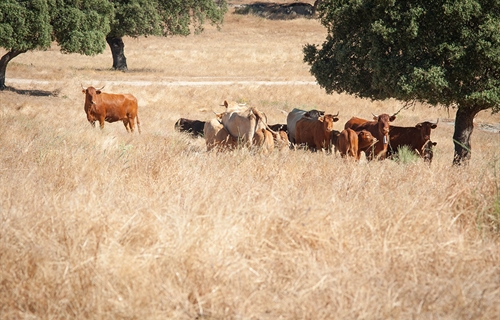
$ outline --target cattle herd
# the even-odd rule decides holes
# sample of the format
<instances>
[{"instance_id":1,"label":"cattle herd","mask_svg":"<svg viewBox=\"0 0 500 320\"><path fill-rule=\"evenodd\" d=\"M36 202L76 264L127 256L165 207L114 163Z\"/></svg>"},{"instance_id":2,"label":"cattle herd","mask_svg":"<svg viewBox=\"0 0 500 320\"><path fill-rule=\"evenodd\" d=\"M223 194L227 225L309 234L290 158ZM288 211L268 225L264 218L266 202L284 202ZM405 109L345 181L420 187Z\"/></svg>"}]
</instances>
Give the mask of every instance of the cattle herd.
<instances>
[{"instance_id":1,"label":"cattle herd","mask_svg":"<svg viewBox=\"0 0 500 320\"><path fill-rule=\"evenodd\" d=\"M215 115L214 119L204 121L181 118L176 122L174 128L179 131L188 133L194 137L204 137L207 150L226 151L241 147L255 148L267 154L277 148L281 150L305 147L313 151L339 152L343 158L350 157L358 161L363 151L368 160L390 158L397 154L399 148L406 146L430 164L433 156L433 148L437 143L430 140L431 130L437 128L437 122L423 121L412 127L403 127L390 125L396 118L397 113L392 115L385 114L373 115L373 119L369 120L353 117L345 123L344 128L341 132L333 129L333 123L339 121L338 114L327 114L323 111L294 109L287 114L287 124L269 125L266 115L254 107L247 107L246 105L224 101L225 111ZM135 120L140 134L140 124L137 112L137 99L129 94L109 94L93 87L83 88L85 96L84 108L89 122L94 126L97 119L102 129L105 122L123 121L127 131L134 132Z\"/></svg>"}]
</instances>

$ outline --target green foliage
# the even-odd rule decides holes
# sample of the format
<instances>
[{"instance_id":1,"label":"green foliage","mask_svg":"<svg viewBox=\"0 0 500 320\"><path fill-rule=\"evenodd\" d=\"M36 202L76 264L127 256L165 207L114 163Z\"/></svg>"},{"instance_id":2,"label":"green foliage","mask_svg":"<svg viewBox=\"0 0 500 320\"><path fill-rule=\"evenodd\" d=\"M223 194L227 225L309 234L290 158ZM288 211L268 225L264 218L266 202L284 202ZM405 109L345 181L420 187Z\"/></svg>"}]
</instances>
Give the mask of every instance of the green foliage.
<instances>
[{"instance_id":1,"label":"green foliage","mask_svg":"<svg viewBox=\"0 0 500 320\"><path fill-rule=\"evenodd\" d=\"M115 15L111 25L110 37L121 37L126 35L134 37L145 35L188 35L191 31L189 26L193 26L195 32L201 32L203 29L203 24L208 20L212 23L219 25L222 23L224 15L227 11L227 5L225 0L221 1L207 0L158 0L154 1L142 0L119 0L113 2L115 11Z\"/></svg>"},{"instance_id":2,"label":"green foliage","mask_svg":"<svg viewBox=\"0 0 500 320\"><path fill-rule=\"evenodd\" d=\"M53 14L52 23L54 30L54 37L61 47L61 51L65 53L78 53L88 55L94 55L102 52L106 48L105 36L110 32L110 22L113 12L113 6L106 0L91 0L87 1L69 0L62 1L57 0L52 10Z\"/></svg>"},{"instance_id":3,"label":"green foliage","mask_svg":"<svg viewBox=\"0 0 500 320\"><path fill-rule=\"evenodd\" d=\"M419 155L414 152L411 148L405 145L404 145L400 147L399 147L396 154L394 156L394 160L399 163L401 164L405 164L414 163L420 161L422 161Z\"/></svg>"},{"instance_id":4,"label":"green foliage","mask_svg":"<svg viewBox=\"0 0 500 320\"><path fill-rule=\"evenodd\" d=\"M191 25L196 33L203 30L203 25L207 20L216 25L220 25L227 10L226 0L158 0L154 1L142 0L90 0L86 1L76 0L33 0L29 1L1 0L0 5L0 46L9 50L14 49L23 51L49 48L52 40L58 41L62 52L92 55L102 52L106 46L105 37L121 37L126 35L134 37L145 35L173 35L178 34L185 35L189 34Z\"/></svg>"},{"instance_id":5,"label":"green foliage","mask_svg":"<svg viewBox=\"0 0 500 320\"><path fill-rule=\"evenodd\" d=\"M324 0L318 8L321 21L328 31L328 35L321 47L309 44L304 47L304 61L311 65L311 72L323 88L329 93L336 91L373 99L395 98L402 100L417 100L435 105L439 103L449 106L456 104L462 107L475 106L484 109L492 108L494 112L500 111L500 2L492 0L415 0L409 1L379 0Z\"/></svg>"},{"instance_id":6,"label":"green foliage","mask_svg":"<svg viewBox=\"0 0 500 320\"><path fill-rule=\"evenodd\" d=\"M15 50L26 51L36 49L45 49L49 47L51 43L51 36L52 28L50 22L49 8L47 2L43 0L22 1L10 0L2 0L0 3L0 46L8 50Z\"/></svg>"}]
</instances>

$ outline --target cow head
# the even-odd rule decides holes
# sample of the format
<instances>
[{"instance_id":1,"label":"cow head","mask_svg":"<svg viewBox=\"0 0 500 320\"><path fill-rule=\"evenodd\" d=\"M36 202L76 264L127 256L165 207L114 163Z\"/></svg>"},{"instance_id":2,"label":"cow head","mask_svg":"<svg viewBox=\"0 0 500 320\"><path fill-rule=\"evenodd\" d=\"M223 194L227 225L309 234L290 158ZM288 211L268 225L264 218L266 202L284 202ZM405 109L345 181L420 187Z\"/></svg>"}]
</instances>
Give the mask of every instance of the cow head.
<instances>
[{"instance_id":1,"label":"cow head","mask_svg":"<svg viewBox=\"0 0 500 320\"><path fill-rule=\"evenodd\" d=\"M86 96L85 104L89 106L91 106L95 107L95 106L97 102L97 95L101 94L101 90L105 87L104 86L98 89L97 89L93 87L84 88L82 84L82 94L83 92Z\"/></svg>"},{"instance_id":2,"label":"cow head","mask_svg":"<svg viewBox=\"0 0 500 320\"><path fill-rule=\"evenodd\" d=\"M333 123L338 121L339 120L338 117L335 116L331 114L327 114L319 118L318 119L323 122L323 125L326 132L331 132L333 129Z\"/></svg>"},{"instance_id":3,"label":"cow head","mask_svg":"<svg viewBox=\"0 0 500 320\"><path fill-rule=\"evenodd\" d=\"M421 136L421 137L424 141L428 141L430 138L431 130L436 128L439 121L439 119L434 123L427 121L418 123L415 127L420 130Z\"/></svg>"},{"instance_id":4,"label":"cow head","mask_svg":"<svg viewBox=\"0 0 500 320\"><path fill-rule=\"evenodd\" d=\"M369 131L365 130L362 130L357 133L358 137L358 145L359 149L364 149L370 147L376 143L377 141L378 143L378 139L373 136Z\"/></svg>"},{"instance_id":5,"label":"cow head","mask_svg":"<svg viewBox=\"0 0 500 320\"><path fill-rule=\"evenodd\" d=\"M307 111L303 116L303 117L311 119L317 119L322 116L325 115L325 111L320 111L313 109L314 110Z\"/></svg>"},{"instance_id":6,"label":"cow head","mask_svg":"<svg viewBox=\"0 0 500 320\"><path fill-rule=\"evenodd\" d=\"M372 113L373 117L374 120L378 122L378 128L381 135L384 136L384 144L388 143L388 136L390 128L390 126L389 122L395 121L396 115L388 116L390 115L386 114L376 115Z\"/></svg>"}]
</instances>

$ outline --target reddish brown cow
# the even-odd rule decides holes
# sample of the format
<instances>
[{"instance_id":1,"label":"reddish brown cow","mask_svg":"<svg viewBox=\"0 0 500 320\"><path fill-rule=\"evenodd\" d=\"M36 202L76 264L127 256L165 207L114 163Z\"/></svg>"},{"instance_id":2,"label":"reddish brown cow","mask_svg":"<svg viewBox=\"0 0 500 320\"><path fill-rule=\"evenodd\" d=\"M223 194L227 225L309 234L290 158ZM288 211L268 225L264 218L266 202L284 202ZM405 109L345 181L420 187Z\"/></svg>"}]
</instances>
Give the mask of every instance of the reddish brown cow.
<instances>
[{"instance_id":1,"label":"reddish brown cow","mask_svg":"<svg viewBox=\"0 0 500 320\"><path fill-rule=\"evenodd\" d=\"M339 120L337 116L338 115L326 114L324 116L314 119L304 117L298 120L296 124L295 141L298 144L306 144L311 150L315 150L323 148L329 149L333 127L333 123Z\"/></svg>"},{"instance_id":2,"label":"reddish brown cow","mask_svg":"<svg viewBox=\"0 0 500 320\"><path fill-rule=\"evenodd\" d=\"M369 148L377 142L377 139L373 137L371 133L366 130L362 130L357 132L349 128L342 131L338 136L338 140L335 146L339 151L342 157L350 156L355 158L356 160L360 160L361 151Z\"/></svg>"},{"instance_id":3,"label":"reddish brown cow","mask_svg":"<svg viewBox=\"0 0 500 320\"><path fill-rule=\"evenodd\" d=\"M348 128L341 131L338 140L338 149L341 155L344 159L347 155L352 157L357 158L358 148L358 136L354 130Z\"/></svg>"},{"instance_id":4,"label":"reddish brown cow","mask_svg":"<svg viewBox=\"0 0 500 320\"><path fill-rule=\"evenodd\" d=\"M430 139L431 130L436 128L438 123L439 119L435 122L424 121L419 123L413 127L408 127L390 126L390 133L389 131L390 139L390 145L387 153L389 157L390 156L396 153L399 148L405 145L418 154L422 157L424 157L424 146Z\"/></svg>"},{"instance_id":5,"label":"reddish brown cow","mask_svg":"<svg viewBox=\"0 0 500 320\"><path fill-rule=\"evenodd\" d=\"M135 119L137 119L137 127L140 134L140 122L137 113L138 105L137 100L132 94L111 94L101 92L101 89L96 89L92 86L85 89L82 85L82 91L85 95L84 109L87 115L88 120L92 126L95 126L95 121L99 121L101 129L104 127L104 121L110 122L123 121L125 127L128 132L134 132Z\"/></svg>"},{"instance_id":6,"label":"reddish brown cow","mask_svg":"<svg viewBox=\"0 0 500 320\"><path fill-rule=\"evenodd\" d=\"M267 154L271 153L274 149L275 144L274 140L273 135L270 130L264 129L258 129L257 131L256 129L253 139L253 144L261 150L263 154Z\"/></svg>"},{"instance_id":7,"label":"reddish brown cow","mask_svg":"<svg viewBox=\"0 0 500 320\"><path fill-rule=\"evenodd\" d=\"M366 130L372 134L378 141L372 148L367 148L363 150L366 154L368 159L370 160L374 158L383 159L385 158L388 146L389 138L389 133L390 127L389 122L395 121L396 115L389 116L388 114L382 114L380 115L374 115L374 121L370 121L354 117L349 120L345 125L345 129L350 128L356 131Z\"/></svg>"}]
</instances>

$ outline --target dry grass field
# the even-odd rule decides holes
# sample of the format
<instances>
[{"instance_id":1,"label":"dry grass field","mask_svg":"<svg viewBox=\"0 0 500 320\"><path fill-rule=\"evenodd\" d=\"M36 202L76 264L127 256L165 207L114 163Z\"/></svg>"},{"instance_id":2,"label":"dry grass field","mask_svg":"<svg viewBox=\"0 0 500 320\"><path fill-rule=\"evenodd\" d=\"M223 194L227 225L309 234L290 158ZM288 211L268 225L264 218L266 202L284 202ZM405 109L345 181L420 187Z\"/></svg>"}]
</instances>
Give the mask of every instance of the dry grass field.
<instances>
[{"instance_id":1,"label":"dry grass field","mask_svg":"<svg viewBox=\"0 0 500 320\"><path fill-rule=\"evenodd\" d=\"M6 85L16 89L0 92L0 319L395 319L500 319L500 133L480 130L483 124L500 124L500 114L479 113L472 139L472 162L466 167L452 167L453 150L452 135L455 110L418 105L401 112L394 123L409 126L426 119L441 119L431 138L438 142L431 167L420 161L344 161L340 157L301 150L277 151L265 156L246 148L229 153L206 153L203 138L194 139L173 129L178 117L209 120L224 100L244 102L266 112L270 123L286 123L286 113L295 107L340 112L337 130L352 116L369 117L371 113L395 113L403 105L397 101L370 101L342 94L327 95L316 85L301 57L304 43L323 43L326 33L317 20L270 21L250 16L233 15L230 11L220 32L208 25L204 33L185 37L124 39L129 72L113 72L110 50L96 56L62 55L57 47L19 55L8 65ZM142 134L128 134L121 123L106 123L103 130L91 128L84 113L81 86L106 86L104 92L131 93L138 97Z\"/></svg>"}]
</instances>

